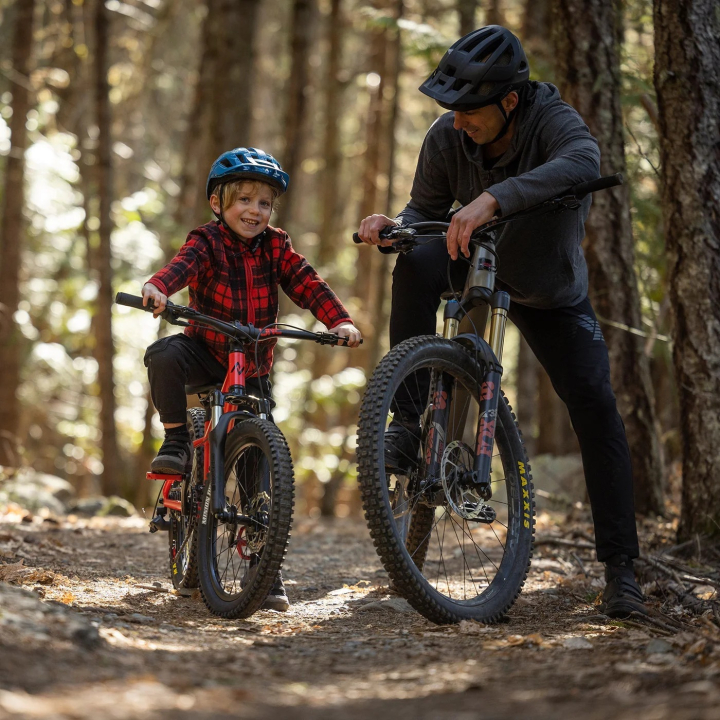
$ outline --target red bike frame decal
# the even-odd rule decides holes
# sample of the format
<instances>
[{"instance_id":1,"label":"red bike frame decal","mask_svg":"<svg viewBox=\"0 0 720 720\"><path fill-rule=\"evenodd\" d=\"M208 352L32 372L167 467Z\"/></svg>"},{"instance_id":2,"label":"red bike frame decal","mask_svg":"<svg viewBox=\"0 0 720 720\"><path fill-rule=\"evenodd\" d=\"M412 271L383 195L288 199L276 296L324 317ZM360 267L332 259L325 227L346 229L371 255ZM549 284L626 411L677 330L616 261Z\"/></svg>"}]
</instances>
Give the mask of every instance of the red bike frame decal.
<instances>
[{"instance_id":1,"label":"red bike frame decal","mask_svg":"<svg viewBox=\"0 0 720 720\"><path fill-rule=\"evenodd\" d=\"M495 420L490 420L483 416L480 420L476 453L478 455L482 454L492 458L493 443L495 432Z\"/></svg>"},{"instance_id":2,"label":"red bike frame decal","mask_svg":"<svg viewBox=\"0 0 720 720\"><path fill-rule=\"evenodd\" d=\"M245 384L245 354L241 351L235 350L230 352L228 362L228 370L222 388L222 392L225 393L229 391L230 387L235 386L240 386L244 388Z\"/></svg>"}]
</instances>

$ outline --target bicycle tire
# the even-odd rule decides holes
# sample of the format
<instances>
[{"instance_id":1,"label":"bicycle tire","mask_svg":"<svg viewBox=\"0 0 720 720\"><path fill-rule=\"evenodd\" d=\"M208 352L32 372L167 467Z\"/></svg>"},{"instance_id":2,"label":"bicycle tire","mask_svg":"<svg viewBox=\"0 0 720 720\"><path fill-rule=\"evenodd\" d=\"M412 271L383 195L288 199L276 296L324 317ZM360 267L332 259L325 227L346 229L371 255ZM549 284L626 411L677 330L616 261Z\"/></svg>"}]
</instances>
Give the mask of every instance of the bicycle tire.
<instances>
[{"instance_id":1,"label":"bicycle tire","mask_svg":"<svg viewBox=\"0 0 720 720\"><path fill-rule=\"evenodd\" d=\"M197 535L198 505L202 491L204 450L200 445L194 452L191 474L180 483L176 493L179 497L184 499L185 512L170 511L169 547L170 573L174 588L179 591L192 591L198 587L197 546ZM204 436L205 411L201 408L189 408L187 412L187 424L191 441Z\"/></svg>"},{"instance_id":2,"label":"bicycle tire","mask_svg":"<svg viewBox=\"0 0 720 720\"><path fill-rule=\"evenodd\" d=\"M498 622L510 608L519 594L526 578L532 553L534 526L534 501L530 469L519 428L505 396L500 394L495 441L498 468L502 468L504 477L493 484L498 506L507 505L507 525L504 545L492 522L488 523L500 546L502 555L492 580L484 569L487 586L480 590L481 583L471 577L474 596L452 597L452 589L458 584L448 574L447 568L454 560L442 558L442 542L435 543L440 547L440 561L435 550L432 562L438 569L437 582L431 579L427 568L433 527L440 541L439 522L444 521L443 540L447 528L459 528L458 516L448 509L447 492L438 505L425 506L423 494L415 502L408 531L404 538L395 521L392 505L390 473L386 473L384 453L384 434L396 391L409 377L418 378L417 371L424 369L443 373L465 388L471 401L479 396L484 367L471 352L455 342L435 336L421 336L406 341L393 348L377 367L366 389L361 408L358 433L359 479L365 516L375 547L395 589L419 612L434 623L442 624L473 620L489 623ZM473 535L481 529L478 523L472 524L461 518L468 527L469 539L476 545ZM465 531L457 536L461 549L466 541ZM440 563L444 565L445 579L440 578ZM502 503L500 490L505 492L508 502ZM464 553L461 560L471 570ZM463 565L463 588L466 571ZM484 554L490 561L493 555Z\"/></svg>"},{"instance_id":3,"label":"bicycle tire","mask_svg":"<svg viewBox=\"0 0 720 720\"><path fill-rule=\"evenodd\" d=\"M294 481L291 457L284 436L272 422L256 418L248 418L238 422L228 435L225 447L225 490L228 503L235 504L239 514L252 515L260 522L251 529L218 521L211 512L204 511L211 506L212 483L208 481L205 485L198 538L199 575L200 589L204 603L214 615L231 619L248 617L258 610L265 600L282 565L288 546L294 503Z\"/></svg>"}]
</instances>

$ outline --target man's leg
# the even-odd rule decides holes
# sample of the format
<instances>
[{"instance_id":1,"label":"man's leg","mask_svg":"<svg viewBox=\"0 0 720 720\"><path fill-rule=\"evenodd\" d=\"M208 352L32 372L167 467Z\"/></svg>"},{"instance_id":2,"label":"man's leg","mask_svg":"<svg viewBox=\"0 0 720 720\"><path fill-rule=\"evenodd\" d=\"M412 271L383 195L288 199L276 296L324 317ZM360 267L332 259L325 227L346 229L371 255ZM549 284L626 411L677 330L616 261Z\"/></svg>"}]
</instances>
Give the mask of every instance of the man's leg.
<instances>
[{"instance_id":1,"label":"man's leg","mask_svg":"<svg viewBox=\"0 0 720 720\"><path fill-rule=\"evenodd\" d=\"M580 445L586 481L595 528L597 558L608 567L608 582L617 585L612 568L620 567L619 576L634 578L631 561L639 555L634 508L631 462L624 426L617 409L611 384L608 352L602 333L589 300L585 299L575 307L541 310L515 304L511 306L510 316L547 372L557 393L566 404ZM629 611L642 608L642 598L640 592L624 586L619 588L623 607Z\"/></svg>"}]
</instances>

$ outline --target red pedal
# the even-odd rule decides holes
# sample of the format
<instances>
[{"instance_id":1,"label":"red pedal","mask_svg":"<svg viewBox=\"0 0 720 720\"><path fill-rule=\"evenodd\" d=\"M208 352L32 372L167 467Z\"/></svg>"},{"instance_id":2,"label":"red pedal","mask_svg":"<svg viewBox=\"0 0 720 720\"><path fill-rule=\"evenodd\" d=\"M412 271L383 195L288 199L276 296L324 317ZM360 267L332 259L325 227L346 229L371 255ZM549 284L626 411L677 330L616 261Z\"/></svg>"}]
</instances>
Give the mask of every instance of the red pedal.
<instances>
[{"instance_id":1,"label":"red pedal","mask_svg":"<svg viewBox=\"0 0 720 720\"><path fill-rule=\"evenodd\" d=\"M146 472L146 479L150 480L154 480L171 481L180 482L183 476L179 474L170 474L158 473Z\"/></svg>"}]
</instances>

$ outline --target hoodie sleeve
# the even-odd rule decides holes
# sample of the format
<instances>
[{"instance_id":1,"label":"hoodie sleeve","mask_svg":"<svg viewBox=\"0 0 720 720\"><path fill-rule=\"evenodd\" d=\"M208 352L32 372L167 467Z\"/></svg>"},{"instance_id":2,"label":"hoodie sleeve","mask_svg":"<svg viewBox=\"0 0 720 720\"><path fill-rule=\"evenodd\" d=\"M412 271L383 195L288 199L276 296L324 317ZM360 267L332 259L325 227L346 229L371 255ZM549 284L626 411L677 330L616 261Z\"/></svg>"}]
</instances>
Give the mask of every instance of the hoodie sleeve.
<instances>
[{"instance_id":1,"label":"hoodie sleeve","mask_svg":"<svg viewBox=\"0 0 720 720\"><path fill-rule=\"evenodd\" d=\"M567 103L561 102L548 107L545 116L536 131L539 135L541 151L545 154L545 162L537 167L516 177L511 177L485 189L497 200L502 214L507 215L545 201L569 189L574 185L600 177L600 153L597 141L592 135L579 114Z\"/></svg>"},{"instance_id":2,"label":"hoodie sleeve","mask_svg":"<svg viewBox=\"0 0 720 720\"><path fill-rule=\"evenodd\" d=\"M170 296L186 287L196 278L210 268L210 261L207 240L197 228L188 235L185 243L180 249L174 258L164 267L152 276L147 282L153 284L165 294Z\"/></svg>"},{"instance_id":3,"label":"hoodie sleeve","mask_svg":"<svg viewBox=\"0 0 720 720\"><path fill-rule=\"evenodd\" d=\"M436 139L439 119L431 127L426 136L421 149L415 174L411 194L411 199L403 210L399 214L397 218L403 225L432 220L444 221L455 200L449 181L450 174L443 166L445 159Z\"/></svg>"}]
</instances>

